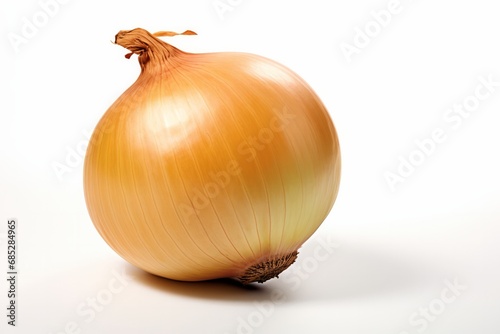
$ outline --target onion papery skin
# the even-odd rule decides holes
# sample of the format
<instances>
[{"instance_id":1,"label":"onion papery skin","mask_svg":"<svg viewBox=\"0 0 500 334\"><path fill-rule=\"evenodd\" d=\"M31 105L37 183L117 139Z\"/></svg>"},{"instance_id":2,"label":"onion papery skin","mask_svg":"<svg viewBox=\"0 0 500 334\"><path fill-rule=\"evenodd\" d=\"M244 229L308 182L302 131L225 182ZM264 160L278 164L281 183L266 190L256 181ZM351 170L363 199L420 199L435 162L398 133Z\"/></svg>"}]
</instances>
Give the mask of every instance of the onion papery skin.
<instances>
[{"instance_id":1,"label":"onion papery skin","mask_svg":"<svg viewBox=\"0 0 500 334\"><path fill-rule=\"evenodd\" d=\"M228 277L242 278L250 267L282 258L297 251L327 217L337 196L340 180L340 149L336 130L325 106L307 83L291 70L269 59L253 54L227 52L196 54L184 52L164 42L142 29L119 32L115 41L138 55L141 71L137 80L109 108L96 126L88 146L84 167L84 192L89 214L98 232L114 251L130 263L150 273L175 280L196 281Z\"/></svg>"}]
</instances>

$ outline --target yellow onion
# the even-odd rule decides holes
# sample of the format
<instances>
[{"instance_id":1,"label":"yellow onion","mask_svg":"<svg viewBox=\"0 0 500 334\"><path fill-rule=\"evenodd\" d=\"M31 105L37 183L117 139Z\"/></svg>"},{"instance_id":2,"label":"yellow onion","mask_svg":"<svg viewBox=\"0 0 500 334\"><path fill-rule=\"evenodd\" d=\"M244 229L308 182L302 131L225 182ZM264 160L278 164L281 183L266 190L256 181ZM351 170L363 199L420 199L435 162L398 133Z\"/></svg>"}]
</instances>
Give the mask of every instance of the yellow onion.
<instances>
[{"instance_id":1,"label":"yellow onion","mask_svg":"<svg viewBox=\"0 0 500 334\"><path fill-rule=\"evenodd\" d=\"M308 84L288 68L264 57L243 53L186 53L161 40L157 36L173 36L177 33L163 32L153 34L139 28L128 31L119 31L114 42L130 50L127 58L137 53L141 69L140 77L110 107L95 128L85 157L84 176L85 198L90 216L98 232L116 253L132 264L150 273L175 280L194 281L231 277L244 283L261 282L277 276L295 261L300 247L314 233L330 212L338 192L340 176L340 151L336 131L326 108Z\"/></svg>"}]
</instances>

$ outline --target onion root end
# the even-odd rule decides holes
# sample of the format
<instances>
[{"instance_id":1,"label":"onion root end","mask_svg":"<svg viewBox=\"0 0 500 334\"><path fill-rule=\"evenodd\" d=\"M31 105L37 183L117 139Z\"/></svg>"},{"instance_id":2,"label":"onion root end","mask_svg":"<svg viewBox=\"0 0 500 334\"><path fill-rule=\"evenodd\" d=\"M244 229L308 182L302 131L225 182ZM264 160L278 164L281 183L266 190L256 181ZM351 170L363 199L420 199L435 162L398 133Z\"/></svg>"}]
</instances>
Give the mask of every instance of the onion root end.
<instances>
[{"instance_id":1,"label":"onion root end","mask_svg":"<svg viewBox=\"0 0 500 334\"><path fill-rule=\"evenodd\" d=\"M284 256L268 259L256 264L249 267L245 270L244 274L236 278L244 285L246 285L254 282L263 283L268 280L274 278L279 278L279 274L285 270L294 263L298 254L297 250L293 252L285 255Z\"/></svg>"}]
</instances>

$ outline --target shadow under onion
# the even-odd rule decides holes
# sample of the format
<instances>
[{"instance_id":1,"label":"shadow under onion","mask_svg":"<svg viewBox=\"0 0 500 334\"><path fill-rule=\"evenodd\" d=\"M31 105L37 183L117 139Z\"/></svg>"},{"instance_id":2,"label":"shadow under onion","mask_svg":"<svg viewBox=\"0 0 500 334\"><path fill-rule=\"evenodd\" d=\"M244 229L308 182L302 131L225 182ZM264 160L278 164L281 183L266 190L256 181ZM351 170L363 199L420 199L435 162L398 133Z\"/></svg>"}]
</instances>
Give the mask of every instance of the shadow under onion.
<instances>
[{"instance_id":1,"label":"shadow under onion","mask_svg":"<svg viewBox=\"0 0 500 334\"><path fill-rule=\"evenodd\" d=\"M195 282L178 281L165 278L151 274L127 264L125 271L138 283L163 292L182 295L186 297L218 300L241 301L252 301L265 300L270 298L273 289L269 286L257 283L245 285L234 279L228 278L219 279Z\"/></svg>"}]
</instances>

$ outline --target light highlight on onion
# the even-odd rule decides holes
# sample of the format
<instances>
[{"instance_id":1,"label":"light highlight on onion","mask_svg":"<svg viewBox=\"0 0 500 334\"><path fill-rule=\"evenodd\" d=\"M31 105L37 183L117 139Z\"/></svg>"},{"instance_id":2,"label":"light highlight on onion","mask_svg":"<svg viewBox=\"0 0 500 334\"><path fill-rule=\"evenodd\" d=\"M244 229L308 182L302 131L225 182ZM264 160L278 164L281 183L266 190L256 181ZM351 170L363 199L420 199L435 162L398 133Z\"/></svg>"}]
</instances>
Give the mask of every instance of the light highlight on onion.
<instances>
[{"instance_id":1,"label":"light highlight on onion","mask_svg":"<svg viewBox=\"0 0 500 334\"><path fill-rule=\"evenodd\" d=\"M261 56L242 53L186 53L160 40L157 36L172 36L176 33L164 32L153 34L141 28L117 33L115 42L131 51L127 58L136 53L142 70L136 82L120 96L104 115L96 127L89 144L84 167L84 183L85 197L90 217L101 236L124 259L147 272L175 280L196 281L227 277L238 278L242 283L263 282L278 275L295 261L298 249L314 233L330 212L338 192L340 177L340 150L335 128L324 105L305 81L286 67Z\"/></svg>"}]
</instances>

